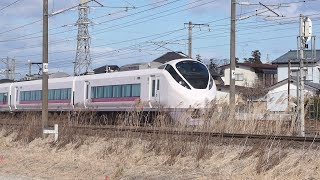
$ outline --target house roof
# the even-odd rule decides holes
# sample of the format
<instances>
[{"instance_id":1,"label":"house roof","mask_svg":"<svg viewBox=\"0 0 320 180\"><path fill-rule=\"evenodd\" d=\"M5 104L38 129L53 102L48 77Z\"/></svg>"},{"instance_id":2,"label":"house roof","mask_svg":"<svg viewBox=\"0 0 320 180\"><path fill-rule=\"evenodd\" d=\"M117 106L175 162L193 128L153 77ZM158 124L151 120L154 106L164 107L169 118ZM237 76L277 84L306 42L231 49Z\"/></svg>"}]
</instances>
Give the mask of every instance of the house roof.
<instances>
[{"instance_id":1,"label":"house roof","mask_svg":"<svg viewBox=\"0 0 320 180\"><path fill-rule=\"evenodd\" d=\"M56 73L49 74L49 79L52 78L56 78L69 77L70 75L64 72L54 72Z\"/></svg>"},{"instance_id":2,"label":"house roof","mask_svg":"<svg viewBox=\"0 0 320 180\"><path fill-rule=\"evenodd\" d=\"M271 64L267 64L251 63L236 63L236 66L244 66L252 68L256 73L273 74L277 74L277 65ZM227 64L222 66L220 67L229 67L230 65L231 64Z\"/></svg>"},{"instance_id":3,"label":"house roof","mask_svg":"<svg viewBox=\"0 0 320 180\"><path fill-rule=\"evenodd\" d=\"M267 64L251 63L236 63L236 66L241 66L239 65L250 67L254 69L277 69L277 65L271 64ZM227 64L222 66L220 67L227 67L231 65L229 64Z\"/></svg>"},{"instance_id":4,"label":"house roof","mask_svg":"<svg viewBox=\"0 0 320 180\"><path fill-rule=\"evenodd\" d=\"M168 62L172 60L186 58L188 58L188 56L181 52L167 52L167 53L161 56L154 60L152 61L157 62L158 62L163 64Z\"/></svg>"},{"instance_id":5,"label":"house roof","mask_svg":"<svg viewBox=\"0 0 320 180\"><path fill-rule=\"evenodd\" d=\"M318 83L314 83L310 81L305 81L305 87L312 89L314 89L320 91L320 84ZM280 86L287 83L288 82L288 78L287 78L283 80L282 80L270 87L268 88L271 89L272 89ZM291 79L291 83L295 83L296 85L297 81L295 79Z\"/></svg>"},{"instance_id":6,"label":"house roof","mask_svg":"<svg viewBox=\"0 0 320 180\"><path fill-rule=\"evenodd\" d=\"M14 80L8 79L0 79L0 84L5 83L14 82Z\"/></svg>"},{"instance_id":7,"label":"house roof","mask_svg":"<svg viewBox=\"0 0 320 180\"><path fill-rule=\"evenodd\" d=\"M297 57L297 50L291 50L276 59L273 62L272 60L272 64L288 64L288 62L290 59L291 63L299 63L299 59ZM304 55L306 59L305 63L306 62L316 62L320 61L320 50L316 50L316 55L315 60L313 60L311 59L312 51L310 50L304 50Z\"/></svg>"}]
</instances>

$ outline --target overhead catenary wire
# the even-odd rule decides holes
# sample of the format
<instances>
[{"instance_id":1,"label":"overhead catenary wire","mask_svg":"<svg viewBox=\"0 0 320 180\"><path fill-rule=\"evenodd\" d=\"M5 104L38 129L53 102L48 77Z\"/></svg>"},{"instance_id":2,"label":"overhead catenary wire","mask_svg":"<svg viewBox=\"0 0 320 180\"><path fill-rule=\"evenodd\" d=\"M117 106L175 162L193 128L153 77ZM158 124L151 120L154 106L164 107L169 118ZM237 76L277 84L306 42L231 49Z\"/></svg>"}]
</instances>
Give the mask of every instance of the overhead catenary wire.
<instances>
[{"instance_id":1,"label":"overhead catenary wire","mask_svg":"<svg viewBox=\"0 0 320 180\"><path fill-rule=\"evenodd\" d=\"M249 26L248 28L242 28L246 31L249 30ZM260 26L258 27L256 28L263 28L263 26ZM270 26L264 26L265 27L272 27ZM238 23L241 24L242 24L242 22ZM203 32L198 32L201 33L205 33ZM288 25L283 25L285 26L289 25L287 24ZM129 42L131 41L126 41L128 42ZM125 41L127 40L123 40ZM220 28L220 30L221 30L221 29ZM250 29L250 31L251 31L251 30ZM207 32L206 31L206 33L207 33ZM249 34L249 33L248 32L248 34ZM240 35L240 34L239 33L239 35ZM134 38L133 37L133 39L134 39Z\"/></svg>"},{"instance_id":2,"label":"overhead catenary wire","mask_svg":"<svg viewBox=\"0 0 320 180\"><path fill-rule=\"evenodd\" d=\"M4 10L17 3L22 0L17 0L13 2L1 8L0 7L0 12Z\"/></svg>"}]
</instances>

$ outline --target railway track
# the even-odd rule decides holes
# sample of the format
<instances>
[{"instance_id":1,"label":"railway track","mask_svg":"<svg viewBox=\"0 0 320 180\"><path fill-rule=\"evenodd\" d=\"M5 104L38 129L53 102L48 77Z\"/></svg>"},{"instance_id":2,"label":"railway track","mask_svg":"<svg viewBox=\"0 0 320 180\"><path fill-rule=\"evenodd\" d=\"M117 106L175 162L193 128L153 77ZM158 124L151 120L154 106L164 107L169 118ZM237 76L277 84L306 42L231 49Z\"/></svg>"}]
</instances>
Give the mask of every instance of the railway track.
<instances>
[{"instance_id":1,"label":"railway track","mask_svg":"<svg viewBox=\"0 0 320 180\"><path fill-rule=\"evenodd\" d=\"M204 131L195 131L185 130L165 129L161 128L141 127L128 127L106 126L99 126L101 127L93 126L76 126L73 128L78 128L85 129L83 128L94 130L101 130L106 129L104 130L123 131L127 131L145 133L150 134L155 133L159 134L180 135L195 136L202 137L206 136L207 137L216 137L233 138L246 139L244 138L251 139L263 139L282 140L286 141L307 142L320 142L320 135L318 138L316 135L312 136L301 137L299 136L281 136L273 135L253 134L249 134L227 133L220 133Z\"/></svg>"},{"instance_id":2,"label":"railway track","mask_svg":"<svg viewBox=\"0 0 320 180\"><path fill-rule=\"evenodd\" d=\"M68 128L81 133L89 135L90 134L97 134L103 132L109 131L116 132L131 132L136 133L155 134L170 135L174 135L198 137L207 137L230 138L242 139L265 140L275 140L284 141L305 142L315 142L320 143L320 135L318 138L318 132L311 136L311 135L305 137L297 136L270 135L262 134L250 134L228 133L221 133L204 131L192 130L179 130L172 128L143 127L123 126L106 125L102 126L92 125L76 125L74 126L59 126L59 129ZM5 123L7 124L0 124L0 127L7 126L17 127L26 126L25 124L11 124Z\"/></svg>"}]
</instances>

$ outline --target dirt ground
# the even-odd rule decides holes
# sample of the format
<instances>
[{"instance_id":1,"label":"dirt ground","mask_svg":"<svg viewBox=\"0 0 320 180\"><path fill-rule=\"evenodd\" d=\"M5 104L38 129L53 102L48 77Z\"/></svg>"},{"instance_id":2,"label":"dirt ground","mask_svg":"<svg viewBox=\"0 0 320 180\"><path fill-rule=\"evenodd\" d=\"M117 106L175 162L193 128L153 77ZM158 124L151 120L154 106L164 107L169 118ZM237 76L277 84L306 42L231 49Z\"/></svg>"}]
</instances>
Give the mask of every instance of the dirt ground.
<instances>
[{"instance_id":1,"label":"dirt ground","mask_svg":"<svg viewBox=\"0 0 320 180\"><path fill-rule=\"evenodd\" d=\"M280 147L276 142L269 144L263 148L259 147L250 147L243 144L215 145L209 145L204 148L188 142L187 146L179 147L179 142L173 142L177 146L172 146L172 150L177 149L180 151L169 151L160 148L166 144L154 143L139 139L118 138L106 139L95 137L88 138L81 143L73 142L61 147L51 144L52 136L45 139L36 139L29 143L25 143L20 141L14 141L16 134L12 133L8 134L4 130L0 130L0 179L112 179L202 179L296 179L320 179L320 173L319 169L320 165L320 152L318 148L312 148L296 149Z\"/></svg>"}]
</instances>

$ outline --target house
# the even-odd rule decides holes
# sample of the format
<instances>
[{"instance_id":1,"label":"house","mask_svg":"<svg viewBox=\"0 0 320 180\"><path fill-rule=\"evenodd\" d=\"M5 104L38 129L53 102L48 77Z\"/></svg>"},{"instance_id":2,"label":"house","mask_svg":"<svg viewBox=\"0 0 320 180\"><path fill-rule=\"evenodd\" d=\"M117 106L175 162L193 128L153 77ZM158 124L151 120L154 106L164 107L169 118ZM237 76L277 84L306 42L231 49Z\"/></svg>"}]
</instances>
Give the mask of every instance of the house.
<instances>
[{"instance_id":1,"label":"house","mask_svg":"<svg viewBox=\"0 0 320 180\"><path fill-rule=\"evenodd\" d=\"M102 66L97 68L93 70L94 72L94 74L99 74L109 72L115 72L120 70L120 68L116 65L104 65L106 66Z\"/></svg>"},{"instance_id":2,"label":"house","mask_svg":"<svg viewBox=\"0 0 320 180\"><path fill-rule=\"evenodd\" d=\"M273 112L282 112L286 111L291 110L296 107L297 91L297 82L294 78L290 80L290 86L288 79L285 79L270 87L268 92L266 96L267 102L267 110ZM318 83L314 83L310 81L305 81L304 92L305 97L307 98L320 93L320 84Z\"/></svg>"},{"instance_id":3,"label":"house","mask_svg":"<svg viewBox=\"0 0 320 180\"><path fill-rule=\"evenodd\" d=\"M277 67L278 66L269 64L247 63L236 63L235 74L235 84L238 86L252 87L258 82L262 83L265 86L269 86L276 83L277 81ZM223 69L223 75L222 79L224 80L224 84L226 85L230 85L230 64L228 64L220 67Z\"/></svg>"},{"instance_id":4,"label":"house","mask_svg":"<svg viewBox=\"0 0 320 180\"><path fill-rule=\"evenodd\" d=\"M60 78L69 77L70 75L64 72L56 72L54 73L50 73L48 78L51 79L56 78ZM22 81L28 81L42 79L42 75L40 74L34 74L30 76L28 75L25 77L20 80Z\"/></svg>"},{"instance_id":5,"label":"house","mask_svg":"<svg viewBox=\"0 0 320 180\"><path fill-rule=\"evenodd\" d=\"M146 62L142 63L138 63L128 64L120 67L120 71L126 71L137 70L141 69L156 68L160 66L161 64L162 66L162 63L156 62Z\"/></svg>"},{"instance_id":6,"label":"house","mask_svg":"<svg viewBox=\"0 0 320 180\"><path fill-rule=\"evenodd\" d=\"M273 61L272 60L272 64L277 65L278 77L278 82L288 78L289 67L290 67L291 75L294 79L295 76L297 76L297 72L293 72L291 71L298 70L299 64L299 60L297 54L297 50L291 50L289 51ZM304 65L307 71L306 78L307 81L310 81L314 83L320 83L320 70L319 72L320 64L320 50L314 50L316 51L308 50L304 50L304 53L305 61Z\"/></svg>"},{"instance_id":7,"label":"house","mask_svg":"<svg viewBox=\"0 0 320 180\"><path fill-rule=\"evenodd\" d=\"M119 68L117 65L107 65L99 67L93 70L94 72L94 74L98 74L102 73L120 71L128 71L135 70L152 68L156 68L163 64L172 60L186 58L188 58L188 56L181 52L167 52L167 53L161 56L150 62L146 62L129 64L124 65Z\"/></svg>"},{"instance_id":8,"label":"house","mask_svg":"<svg viewBox=\"0 0 320 180\"><path fill-rule=\"evenodd\" d=\"M158 62L162 64L166 63L172 60L179 59L188 58L188 56L181 52L167 52L167 53L161 56L154 60L152 61L154 62Z\"/></svg>"},{"instance_id":9,"label":"house","mask_svg":"<svg viewBox=\"0 0 320 180\"><path fill-rule=\"evenodd\" d=\"M291 110L296 106L297 92L297 83L299 71L299 63L298 54L297 50L291 50L274 60L271 64L277 65L278 77L278 83L271 86L268 93L266 97L267 103L267 110L274 112L281 112ZM319 72L320 64L320 50L310 51L312 50L304 50L305 61L304 65L306 70L306 79L304 82L305 87L304 91L305 97L309 97L314 95L318 95L320 91L320 70ZM290 82L288 79L288 72L290 72Z\"/></svg>"}]
</instances>

